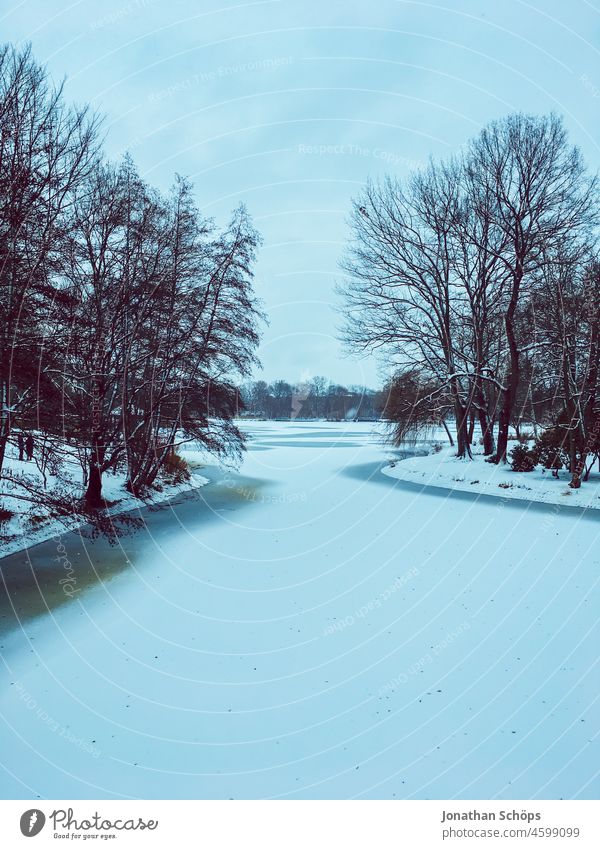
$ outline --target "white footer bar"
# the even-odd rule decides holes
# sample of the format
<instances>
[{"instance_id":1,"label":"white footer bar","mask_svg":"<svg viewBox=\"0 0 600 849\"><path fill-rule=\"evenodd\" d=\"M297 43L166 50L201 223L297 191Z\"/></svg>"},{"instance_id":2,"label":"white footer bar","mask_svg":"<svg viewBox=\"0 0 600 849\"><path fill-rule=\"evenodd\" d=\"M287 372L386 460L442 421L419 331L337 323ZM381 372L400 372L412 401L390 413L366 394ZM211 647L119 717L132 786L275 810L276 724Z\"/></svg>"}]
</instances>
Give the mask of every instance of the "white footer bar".
<instances>
[{"instance_id":1,"label":"white footer bar","mask_svg":"<svg viewBox=\"0 0 600 849\"><path fill-rule=\"evenodd\" d=\"M541 847L573 847L577 849L598 849L600 845L600 806L594 801L303 801L52 801L0 801L0 846L4 848L66 844L163 847L170 849L201 847L220 849L255 847L266 849L318 849L326 847L349 849L435 849L439 847L504 847L510 849Z\"/></svg>"}]
</instances>

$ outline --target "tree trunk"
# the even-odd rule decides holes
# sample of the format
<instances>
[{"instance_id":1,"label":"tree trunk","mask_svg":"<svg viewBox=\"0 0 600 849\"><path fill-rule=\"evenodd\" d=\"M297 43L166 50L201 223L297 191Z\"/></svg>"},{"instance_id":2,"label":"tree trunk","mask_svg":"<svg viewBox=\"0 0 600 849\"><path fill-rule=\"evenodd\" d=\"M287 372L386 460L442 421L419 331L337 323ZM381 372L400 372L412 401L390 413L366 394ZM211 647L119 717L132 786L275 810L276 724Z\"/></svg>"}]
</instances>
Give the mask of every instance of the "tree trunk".
<instances>
[{"instance_id":1,"label":"tree trunk","mask_svg":"<svg viewBox=\"0 0 600 849\"><path fill-rule=\"evenodd\" d=\"M104 502L102 496L102 464L104 459L105 449L100 435L96 433L93 439L93 445L90 459L88 484L85 498L89 506L95 509L104 506Z\"/></svg>"},{"instance_id":2,"label":"tree trunk","mask_svg":"<svg viewBox=\"0 0 600 849\"><path fill-rule=\"evenodd\" d=\"M102 481L100 467L94 460L90 460L88 486L86 492L86 501L89 506L95 509L103 506L102 491Z\"/></svg>"},{"instance_id":3,"label":"tree trunk","mask_svg":"<svg viewBox=\"0 0 600 849\"><path fill-rule=\"evenodd\" d=\"M585 468L586 456L587 455L583 454L581 459L584 463L581 463L573 469L572 477L569 485L571 488L578 489L581 487L582 477L581 477L583 469ZM587 475L585 479L587 480Z\"/></svg>"},{"instance_id":4,"label":"tree trunk","mask_svg":"<svg viewBox=\"0 0 600 849\"><path fill-rule=\"evenodd\" d=\"M445 420L446 419L442 419L442 424L445 430L449 440L450 446L453 447L454 445L454 440L449 429Z\"/></svg>"},{"instance_id":5,"label":"tree trunk","mask_svg":"<svg viewBox=\"0 0 600 849\"><path fill-rule=\"evenodd\" d=\"M575 474L577 465L576 456L576 441L575 437L574 424L573 420L571 420L569 435L569 472Z\"/></svg>"},{"instance_id":6,"label":"tree trunk","mask_svg":"<svg viewBox=\"0 0 600 849\"><path fill-rule=\"evenodd\" d=\"M598 440L600 428L600 415L596 413L596 389L599 369L600 347L600 324L597 311L593 317L590 342L589 366L584 387L584 392L589 385L588 395L582 414L580 410L583 430L583 445L580 459L573 471L570 487L576 489L580 488L584 471L586 472L582 480L587 481L593 465L593 459L590 467L586 469L586 464L589 452L598 451Z\"/></svg>"},{"instance_id":7,"label":"tree trunk","mask_svg":"<svg viewBox=\"0 0 600 849\"><path fill-rule=\"evenodd\" d=\"M478 414L481 432L482 432L483 446L483 454L487 456L494 454L495 446L493 435L493 426L489 421L486 411L480 407Z\"/></svg>"},{"instance_id":8,"label":"tree trunk","mask_svg":"<svg viewBox=\"0 0 600 849\"><path fill-rule=\"evenodd\" d=\"M572 478L570 482L570 487L576 489L580 488L582 480L582 475L584 482L588 480L594 461L594 459L587 469L586 465L589 454L598 451L598 437L600 429L600 414L595 420L592 427L586 435L579 460L572 468ZM600 468L600 454L598 458Z\"/></svg>"},{"instance_id":9,"label":"tree trunk","mask_svg":"<svg viewBox=\"0 0 600 849\"><path fill-rule=\"evenodd\" d=\"M522 266L519 262L513 278L511 298L504 320L506 336L509 350L509 366L506 381L506 388L503 393L503 403L500 411L498 437L496 453L490 458L490 462L501 463L507 463L507 452L509 428L519 384L520 376L519 352L515 333L514 322L523 274Z\"/></svg>"},{"instance_id":10,"label":"tree trunk","mask_svg":"<svg viewBox=\"0 0 600 849\"><path fill-rule=\"evenodd\" d=\"M503 403L499 416L498 435L497 446L495 454L490 458L490 462L499 463L506 463L510 415L512 405Z\"/></svg>"},{"instance_id":11,"label":"tree trunk","mask_svg":"<svg viewBox=\"0 0 600 849\"><path fill-rule=\"evenodd\" d=\"M8 440L10 435L10 430L11 426L9 408L10 410L10 396L8 384L3 381L2 392L0 399L0 414L1 418L0 429L0 474L2 472Z\"/></svg>"},{"instance_id":12,"label":"tree trunk","mask_svg":"<svg viewBox=\"0 0 600 849\"><path fill-rule=\"evenodd\" d=\"M469 444L471 447L473 443L473 439L475 424L475 412L471 411L469 418L469 422L467 438Z\"/></svg>"},{"instance_id":13,"label":"tree trunk","mask_svg":"<svg viewBox=\"0 0 600 849\"><path fill-rule=\"evenodd\" d=\"M455 411L457 435L457 452L456 456L459 458L472 457L471 451L468 438L467 425L467 415L465 410L459 402L455 402Z\"/></svg>"},{"instance_id":14,"label":"tree trunk","mask_svg":"<svg viewBox=\"0 0 600 849\"><path fill-rule=\"evenodd\" d=\"M0 474L3 467L6 449L7 437L4 432L0 432ZM4 430L4 428L1 429Z\"/></svg>"},{"instance_id":15,"label":"tree trunk","mask_svg":"<svg viewBox=\"0 0 600 849\"><path fill-rule=\"evenodd\" d=\"M534 438L537 440L539 431L535 409L533 400L532 383L530 380L528 390L528 396L531 414L531 419L533 427Z\"/></svg>"},{"instance_id":16,"label":"tree trunk","mask_svg":"<svg viewBox=\"0 0 600 849\"><path fill-rule=\"evenodd\" d=\"M518 352L516 346L516 342L513 335L510 346L511 350L511 363L507 379L507 387L504 393L503 401L499 417L499 423L497 447L495 455L490 460L496 463L506 463L507 459L507 453L508 439L510 424L519 382L519 371Z\"/></svg>"}]
</instances>

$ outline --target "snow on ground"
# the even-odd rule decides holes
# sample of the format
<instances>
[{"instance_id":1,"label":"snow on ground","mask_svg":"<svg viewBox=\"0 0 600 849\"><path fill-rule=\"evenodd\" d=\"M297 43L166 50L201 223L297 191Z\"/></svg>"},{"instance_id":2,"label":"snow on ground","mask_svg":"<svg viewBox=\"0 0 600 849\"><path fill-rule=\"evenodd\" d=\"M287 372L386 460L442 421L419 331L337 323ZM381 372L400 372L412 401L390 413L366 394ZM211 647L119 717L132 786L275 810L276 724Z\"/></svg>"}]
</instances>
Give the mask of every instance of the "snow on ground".
<instances>
[{"instance_id":1,"label":"snow on ground","mask_svg":"<svg viewBox=\"0 0 600 849\"><path fill-rule=\"evenodd\" d=\"M117 548L70 533L61 537L76 581L90 563L98 575L70 599L48 592L48 607L33 603L38 584L30 580L26 598L17 581L5 606L20 621L2 624L0 797L101 798L598 798L599 722L597 677L599 528L596 514L416 486L380 474L392 456L364 424L251 423L252 444L239 474L207 469L211 484L147 515L145 530L122 539ZM3 581L32 574L57 587L62 571L53 542L0 561Z\"/></svg>"},{"instance_id":2,"label":"snow on ground","mask_svg":"<svg viewBox=\"0 0 600 849\"><path fill-rule=\"evenodd\" d=\"M564 470L559 471L559 478L553 477L552 472L538 466L533 472L513 472L509 464L497 466L486 462L482 454L474 453L473 460L459 459L455 456L456 448L444 447L440 451L423 456L412 456L390 465L383 469L384 474L398 480L441 487L456 491L485 494L541 503L584 508L600 509L600 474L596 471L591 473L590 479L577 490L569 487L570 474ZM509 451L517 442L509 444Z\"/></svg>"},{"instance_id":3,"label":"snow on ground","mask_svg":"<svg viewBox=\"0 0 600 849\"><path fill-rule=\"evenodd\" d=\"M76 507L83 494L81 467L73 454L65 448L64 457L64 466L59 475L47 472L47 490L51 494L60 488L63 494L68 492L73 500L73 515L57 518L45 505L34 505L17 497L25 493L18 485L5 489L0 496L0 507L13 513L11 518L0 523L0 558L61 535L67 530L75 530L86 521ZM155 489L147 493L143 499L136 498L125 489L125 474L121 471L103 474L103 497L114 504L105 512L112 516L137 511L146 506L159 504L184 492L195 489L208 483L208 479L195 471L191 471L189 480L176 484L165 485L162 491ZM42 475L33 461L20 461L15 447L9 444L4 466L5 473L15 476L22 476L35 487L42 489ZM196 450L181 451L182 456L189 461L191 467L204 465L207 459L206 454Z\"/></svg>"}]
</instances>

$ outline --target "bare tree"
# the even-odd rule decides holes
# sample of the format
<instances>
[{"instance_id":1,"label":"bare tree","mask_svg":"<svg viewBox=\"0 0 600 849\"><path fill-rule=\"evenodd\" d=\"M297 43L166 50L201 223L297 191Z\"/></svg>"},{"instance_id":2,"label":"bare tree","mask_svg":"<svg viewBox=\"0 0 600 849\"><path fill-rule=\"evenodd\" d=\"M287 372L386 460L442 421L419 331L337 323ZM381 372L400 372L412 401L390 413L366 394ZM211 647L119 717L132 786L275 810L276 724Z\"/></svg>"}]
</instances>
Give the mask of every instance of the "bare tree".
<instances>
[{"instance_id":1,"label":"bare tree","mask_svg":"<svg viewBox=\"0 0 600 849\"><path fill-rule=\"evenodd\" d=\"M257 327L261 314L252 289L252 268L259 239L244 208L235 212L228 227L221 233L213 233L200 217L193 202L190 184L180 179L175 187L169 209L167 229L168 259L166 273L152 293L153 307L151 320L144 321L151 335L146 358L141 369L129 371L124 436L128 450L129 488L135 492L152 484L164 462L177 446L179 438L195 440L217 455L231 459L239 458L243 445L243 437L233 420L237 412L238 400L237 377L247 377L257 362L254 353L259 338Z\"/></svg>"},{"instance_id":2,"label":"bare tree","mask_svg":"<svg viewBox=\"0 0 600 849\"><path fill-rule=\"evenodd\" d=\"M542 343L529 337L532 294L549 261L555 265L566 243L572 255L586 249L597 214L596 182L588 178L578 150L570 146L559 118L512 115L483 129L462 159L430 166L412 176L403 187L391 177L378 184L369 184L353 205L350 246L342 266L350 278L342 290L347 318L343 334L346 343L355 352L385 352L392 368L419 374L421 382L434 384L438 393L451 396L457 431L457 455L469 457L475 422L478 418L485 452L493 462L505 462L510 424L518 427L525 405L531 406L531 389L523 385L523 370L533 376L534 353ZM493 426L498 418L498 442L494 450ZM574 410L573 414L580 423L584 419Z\"/></svg>"},{"instance_id":3,"label":"bare tree","mask_svg":"<svg viewBox=\"0 0 600 849\"><path fill-rule=\"evenodd\" d=\"M555 253L565 241L575 242L587 237L594 215L594 181L588 180L580 152L568 143L567 134L562 121L555 116L536 117L514 114L487 126L472 143L467 160L469 180L477 191L471 195L478 205L485 203L485 213L505 237L496 252L508 275L503 312L504 333L507 347L506 364L502 386L497 449L493 459L497 462L505 462L509 430L520 380L521 354L516 329L520 309L527 301L532 283L549 254Z\"/></svg>"},{"instance_id":4,"label":"bare tree","mask_svg":"<svg viewBox=\"0 0 600 849\"><path fill-rule=\"evenodd\" d=\"M91 507L102 506L102 474L118 465L125 456L122 421L124 379L129 359L137 354L135 341L142 310L148 311L148 285L140 252L140 243L149 227L148 219L157 214L145 187L136 175L131 162L126 162L121 168L100 165L77 193L73 202L70 246L63 265L63 275L68 284L70 297L62 322L69 332L68 343L58 372L65 401L64 431L74 438L81 450L86 486L86 500Z\"/></svg>"},{"instance_id":5,"label":"bare tree","mask_svg":"<svg viewBox=\"0 0 600 849\"><path fill-rule=\"evenodd\" d=\"M461 458L470 454L467 432L468 402L470 395L458 355L456 326L463 309L461 288L454 272L456 249L454 237L460 201L460 174L455 165L437 167L432 163L425 172L415 175L404 190L398 182L388 178L381 184L369 184L354 205L351 221L352 239L343 266L350 280L342 290L345 301L347 319L343 335L347 345L355 351L384 350L396 365L410 370L417 366L431 380L437 381L440 391L447 391L452 399L457 431L457 453Z\"/></svg>"},{"instance_id":6,"label":"bare tree","mask_svg":"<svg viewBox=\"0 0 600 849\"><path fill-rule=\"evenodd\" d=\"M34 60L29 46L20 50L7 46L0 50L0 472L13 421L33 420L44 408L39 403L39 393L48 384L46 370L52 346L50 327L52 303L61 296L61 287L54 274L64 245L67 212L74 192L94 169L97 156L97 119L86 109L73 109L64 104L62 84L54 87L45 69Z\"/></svg>"}]
</instances>

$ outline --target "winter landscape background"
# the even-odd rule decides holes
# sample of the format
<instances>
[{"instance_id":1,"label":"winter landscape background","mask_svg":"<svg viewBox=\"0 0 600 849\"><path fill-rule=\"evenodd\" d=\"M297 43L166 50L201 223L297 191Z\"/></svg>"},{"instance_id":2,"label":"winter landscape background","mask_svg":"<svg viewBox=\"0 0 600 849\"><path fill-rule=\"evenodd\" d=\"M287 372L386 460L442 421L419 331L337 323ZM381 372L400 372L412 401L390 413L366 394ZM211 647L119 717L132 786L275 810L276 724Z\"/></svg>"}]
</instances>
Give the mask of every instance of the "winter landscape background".
<instances>
[{"instance_id":1,"label":"winter landscape background","mask_svg":"<svg viewBox=\"0 0 600 849\"><path fill-rule=\"evenodd\" d=\"M414 1L319 5L285 0L218 5L113 0L101 8L33 0L3 9L0 74L0 796L7 798L201 798L590 799L598 796L598 511L600 504L600 200L598 180L599 12L591 5L461 2L446 7Z\"/></svg>"}]
</instances>

